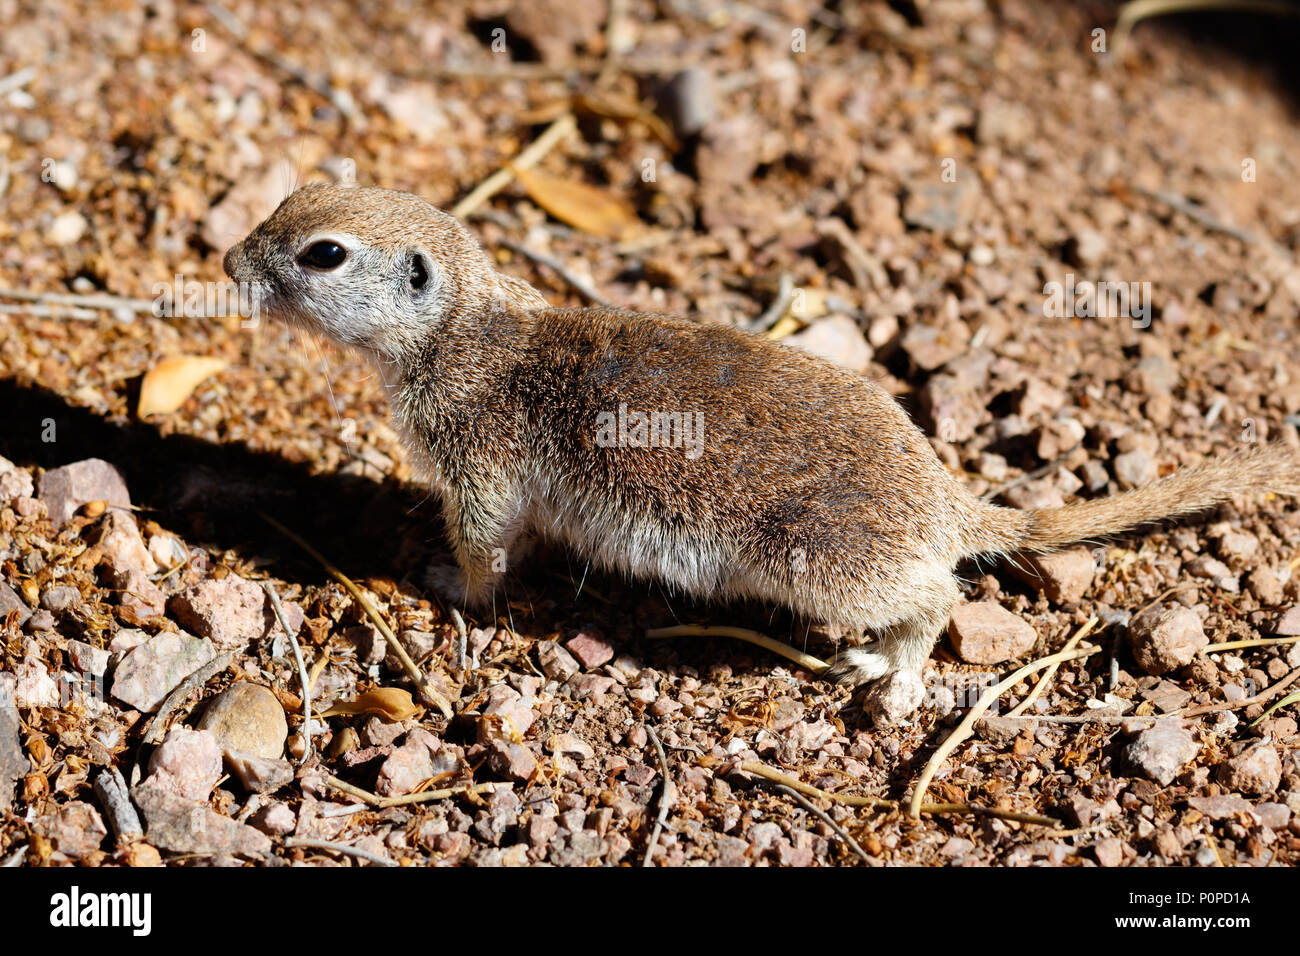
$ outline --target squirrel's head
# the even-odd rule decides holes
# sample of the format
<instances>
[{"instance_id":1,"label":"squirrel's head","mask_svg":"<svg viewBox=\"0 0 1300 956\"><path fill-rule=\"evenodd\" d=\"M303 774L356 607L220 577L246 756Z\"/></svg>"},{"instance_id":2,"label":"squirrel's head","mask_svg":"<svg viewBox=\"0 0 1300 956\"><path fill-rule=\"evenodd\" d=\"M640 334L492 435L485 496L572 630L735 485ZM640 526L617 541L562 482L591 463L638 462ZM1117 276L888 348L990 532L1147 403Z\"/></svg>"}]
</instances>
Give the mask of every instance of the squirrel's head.
<instances>
[{"instance_id":1,"label":"squirrel's head","mask_svg":"<svg viewBox=\"0 0 1300 956\"><path fill-rule=\"evenodd\" d=\"M524 308L545 307L545 300L526 283L498 274L476 240L457 220L413 194L377 188L315 184L296 189L269 217L224 255L223 267L233 281L249 284L259 310L340 342L396 359L419 349L447 316L485 314L495 298L503 297Z\"/></svg>"}]
</instances>

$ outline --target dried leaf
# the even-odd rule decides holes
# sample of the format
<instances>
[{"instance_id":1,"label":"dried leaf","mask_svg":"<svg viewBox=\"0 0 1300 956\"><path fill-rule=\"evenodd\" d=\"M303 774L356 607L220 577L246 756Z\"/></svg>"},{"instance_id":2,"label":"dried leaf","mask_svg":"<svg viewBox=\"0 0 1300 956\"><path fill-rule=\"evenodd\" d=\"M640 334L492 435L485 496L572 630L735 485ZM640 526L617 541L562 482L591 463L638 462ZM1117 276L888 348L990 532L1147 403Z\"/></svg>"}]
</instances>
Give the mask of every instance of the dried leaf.
<instances>
[{"instance_id":1,"label":"dried leaf","mask_svg":"<svg viewBox=\"0 0 1300 956\"><path fill-rule=\"evenodd\" d=\"M144 418L152 414L166 414L177 410L200 383L208 377L225 368L227 364L223 359L199 356L175 356L161 361L143 377L137 410L138 417Z\"/></svg>"},{"instance_id":2,"label":"dried leaf","mask_svg":"<svg viewBox=\"0 0 1300 956\"><path fill-rule=\"evenodd\" d=\"M643 230L643 225L630 204L602 189L537 171L511 166L512 170L532 200L562 222L591 234L622 241Z\"/></svg>"},{"instance_id":3,"label":"dried leaf","mask_svg":"<svg viewBox=\"0 0 1300 956\"><path fill-rule=\"evenodd\" d=\"M356 700L349 702L338 702L319 716L323 717L374 714L389 722L396 722L415 716L421 712L421 708L415 704L410 693L404 689L394 688L373 688L362 693Z\"/></svg>"}]
</instances>

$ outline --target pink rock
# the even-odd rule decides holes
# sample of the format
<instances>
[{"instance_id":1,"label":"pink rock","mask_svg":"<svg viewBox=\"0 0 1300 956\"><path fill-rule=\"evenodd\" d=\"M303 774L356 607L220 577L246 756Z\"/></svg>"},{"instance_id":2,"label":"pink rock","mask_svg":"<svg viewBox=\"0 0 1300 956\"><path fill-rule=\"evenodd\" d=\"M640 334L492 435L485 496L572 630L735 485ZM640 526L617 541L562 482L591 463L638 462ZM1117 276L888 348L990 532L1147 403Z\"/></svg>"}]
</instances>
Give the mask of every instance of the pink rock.
<instances>
[{"instance_id":1,"label":"pink rock","mask_svg":"<svg viewBox=\"0 0 1300 956\"><path fill-rule=\"evenodd\" d=\"M1274 746L1262 743L1253 746L1221 765L1218 770L1219 781L1234 791L1259 795L1274 792L1281 781L1282 763Z\"/></svg>"},{"instance_id":2,"label":"pink rock","mask_svg":"<svg viewBox=\"0 0 1300 956\"><path fill-rule=\"evenodd\" d=\"M273 836L281 836L289 834L295 829L297 821L294 812L286 803L276 802L268 805L255 813L249 820L250 825L266 834Z\"/></svg>"},{"instance_id":3,"label":"pink rock","mask_svg":"<svg viewBox=\"0 0 1300 956\"><path fill-rule=\"evenodd\" d=\"M857 323L849 315L833 314L814 321L806 328L784 339L784 344L800 349L857 373L865 372L873 357L873 351Z\"/></svg>"},{"instance_id":4,"label":"pink rock","mask_svg":"<svg viewBox=\"0 0 1300 956\"><path fill-rule=\"evenodd\" d=\"M87 802L75 801L63 805L55 812L39 818L35 828L49 840L54 850L74 859L81 859L99 849L103 840L107 835L107 830L98 811Z\"/></svg>"},{"instance_id":5,"label":"pink rock","mask_svg":"<svg viewBox=\"0 0 1300 956\"><path fill-rule=\"evenodd\" d=\"M1073 604L1081 599L1091 584L1095 573L1095 563L1092 553L1085 547L1076 547L1054 553L1018 556L1016 562L1010 565L1014 574L1028 584L1041 590L1054 604Z\"/></svg>"},{"instance_id":6,"label":"pink rock","mask_svg":"<svg viewBox=\"0 0 1300 956\"><path fill-rule=\"evenodd\" d=\"M994 602L974 602L953 606L948 631L954 650L963 661L979 664L995 664L1021 656L1034 647L1038 637L1032 626Z\"/></svg>"},{"instance_id":7,"label":"pink rock","mask_svg":"<svg viewBox=\"0 0 1300 956\"><path fill-rule=\"evenodd\" d=\"M1200 618L1190 609L1179 606L1153 608L1133 619L1129 626L1128 635L1135 660L1148 673L1158 675L1171 671L1190 663L1200 649L1208 645L1209 641L1203 630Z\"/></svg>"},{"instance_id":8,"label":"pink rock","mask_svg":"<svg viewBox=\"0 0 1300 956\"><path fill-rule=\"evenodd\" d=\"M140 617L160 617L165 613L166 595L143 571L132 569L121 576L114 576L114 586L120 590L119 603L124 607L133 608Z\"/></svg>"},{"instance_id":9,"label":"pink rock","mask_svg":"<svg viewBox=\"0 0 1300 956\"><path fill-rule=\"evenodd\" d=\"M564 647L553 641L540 641L537 647L539 662L542 670L549 678L562 682L567 680L579 671L580 666L577 660Z\"/></svg>"},{"instance_id":10,"label":"pink rock","mask_svg":"<svg viewBox=\"0 0 1300 956\"><path fill-rule=\"evenodd\" d=\"M489 744L489 764L495 772L516 780L528 781L537 769L537 760L529 748L520 743L495 738Z\"/></svg>"},{"instance_id":11,"label":"pink rock","mask_svg":"<svg viewBox=\"0 0 1300 956\"><path fill-rule=\"evenodd\" d=\"M525 735L536 719L536 714L518 692L508 686L498 685L489 691L489 699L483 710L484 719L480 721L479 734L481 742L485 742L487 738L499 736L518 741Z\"/></svg>"},{"instance_id":12,"label":"pink rock","mask_svg":"<svg viewBox=\"0 0 1300 956\"><path fill-rule=\"evenodd\" d=\"M888 673L872 684L864 699L864 708L878 726L889 726L911 715L920 707L925 695L925 687L920 675L911 670L902 670ZM795 727L809 726L800 723Z\"/></svg>"},{"instance_id":13,"label":"pink rock","mask_svg":"<svg viewBox=\"0 0 1300 956\"><path fill-rule=\"evenodd\" d=\"M116 468L103 459L91 458L45 472L39 480L39 497L45 504L51 519L58 527L66 524L80 507L92 501L103 501L112 506L129 509L131 502L125 482Z\"/></svg>"},{"instance_id":14,"label":"pink rock","mask_svg":"<svg viewBox=\"0 0 1300 956\"><path fill-rule=\"evenodd\" d=\"M206 731L177 727L170 730L149 761L150 779L155 785L188 799L200 801L206 800L222 773L222 758L220 748L214 736Z\"/></svg>"},{"instance_id":15,"label":"pink rock","mask_svg":"<svg viewBox=\"0 0 1300 956\"><path fill-rule=\"evenodd\" d=\"M565 642L565 646L585 668L592 669L600 666L611 660L615 654L612 646L597 634L584 631Z\"/></svg>"},{"instance_id":16,"label":"pink rock","mask_svg":"<svg viewBox=\"0 0 1300 956\"><path fill-rule=\"evenodd\" d=\"M208 637L223 648L237 647L252 641L273 637L284 632L263 589L256 584L232 573L223 578L202 581L174 595L168 603L168 609L178 622L201 636ZM282 601L285 615L295 632L300 629L305 619L303 611L294 602Z\"/></svg>"},{"instance_id":17,"label":"pink rock","mask_svg":"<svg viewBox=\"0 0 1300 956\"><path fill-rule=\"evenodd\" d=\"M407 740L401 747L394 749L381 766L376 785L376 792L383 796L397 796L412 792L424 782L435 776L433 753L427 738L437 739L426 732L422 735L412 731Z\"/></svg>"},{"instance_id":18,"label":"pink rock","mask_svg":"<svg viewBox=\"0 0 1300 956\"><path fill-rule=\"evenodd\" d=\"M109 567L109 575L115 586L122 586L117 580L124 579L129 571L141 572L146 575L157 574L158 567L146 546L133 515L126 511L111 509L104 514L99 523L98 543Z\"/></svg>"}]
</instances>

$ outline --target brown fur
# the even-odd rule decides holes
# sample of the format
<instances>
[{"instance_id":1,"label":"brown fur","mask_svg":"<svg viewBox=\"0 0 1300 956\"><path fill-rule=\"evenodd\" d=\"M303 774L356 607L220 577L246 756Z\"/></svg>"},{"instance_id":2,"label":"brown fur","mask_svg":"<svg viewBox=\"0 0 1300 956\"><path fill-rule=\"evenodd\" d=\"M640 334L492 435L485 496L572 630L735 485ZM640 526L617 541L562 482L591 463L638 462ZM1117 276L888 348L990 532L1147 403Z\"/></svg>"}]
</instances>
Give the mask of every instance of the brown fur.
<instances>
[{"instance_id":1,"label":"brown fur","mask_svg":"<svg viewBox=\"0 0 1300 956\"><path fill-rule=\"evenodd\" d=\"M442 492L444 515L468 601L489 599L500 576L499 561L527 530L549 535L600 566L659 581L700 597L751 597L783 605L806 617L882 634L877 644L845 654L837 676L860 683L897 668L921 668L959 593L953 569L974 554L1047 549L1208 507L1244 489L1297 492L1297 456L1279 447L1246 451L1112 498L1028 513L990 505L972 496L940 463L924 435L882 388L810 355L730 328L660 316L600 309L552 309L503 282L464 228L420 199L380 190L310 187L296 193L226 257L230 275L274 290L273 311L369 351L385 370L394 416L416 458ZM600 418L619 410L701 414L703 452L694 458L681 447L603 447L597 440ZM380 315L370 303L391 291L390 267L399 268L411 250L424 250L447 276L447 294ZM349 275L297 277L293 257L301 244L322 230L359 237L358 259L382 249Z\"/></svg>"}]
</instances>

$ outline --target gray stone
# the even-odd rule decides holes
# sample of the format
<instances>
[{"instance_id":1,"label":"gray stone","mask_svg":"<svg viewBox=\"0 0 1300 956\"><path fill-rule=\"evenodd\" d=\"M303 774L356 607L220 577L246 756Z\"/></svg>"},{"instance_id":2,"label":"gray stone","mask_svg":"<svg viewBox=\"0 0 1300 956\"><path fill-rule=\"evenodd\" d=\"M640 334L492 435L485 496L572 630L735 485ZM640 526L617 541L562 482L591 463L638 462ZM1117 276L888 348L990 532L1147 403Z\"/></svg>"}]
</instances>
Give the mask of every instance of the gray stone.
<instances>
[{"instance_id":1,"label":"gray stone","mask_svg":"<svg viewBox=\"0 0 1300 956\"><path fill-rule=\"evenodd\" d=\"M0 673L0 813L8 811L13 805L18 785L30 770L30 763L22 747L19 735L20 724L15 698L17 680L13 674Z\"/></svg>"},{"instance_id":2,"label":"gray stone","mask_svg":"<svg viewBox=\"0 0 1300 956\"><path fill-rule=\"evenodd\" d=\"M16 624L21 627L31 615L31 611L19 595L6 583L0 581L0 619L6 617L11 611L17 613Z\"/></svg>"},{"instance_id":3,"label":"gray stone","mask_svg":"<svg viewBox=\"0 0 1300 956\"><path fill-rule=\"evenodd\" d=\"M1134 618L1129 625L1128 636L1134 657L1140 667L1150 674L1160 675L1191 663L1198 651L1208 645L1209 641L1203 630L1200 618L1190 609L1179 606L1152 609Z\"/></svg>"},{"instance_id":4,"label":"gray stone","mask_svg":"<svg viewBox=\"0 0 1300 956\"><path fill-rule=\"evenodd\" d=\"M268 758L252 754L235 751L226 751L225 760L231 772L245 790L251 793L272 793L291 782L294 778L293 766L287 760Z\"/></svg>"},{"instance_id":5,"label":"gray stone","mask_svg":"<svg viewBox=\"0 0 1300 956\"><path fill-rule=\"evenodd\" d=\"M260 858L270 853L271 843L264 833L219 814L204 803L188 799L148 781L133 789L132 796L144 817L147 841L156 848L174 853L205 856L226 855L247 858Z\"/></svg>"},{"instance_id":6,"label":"gray stone","mask_svg":"<svg viewBox=\"0 0 1300 956\"><path fill-rule=\"evenodd\" d=\"M1021 656L1034 647L1038 637L1032 626L998 604L990 601L959 604L953 607L948 632L956 653L965 662L979 664L996 664Z\"/></svg>"},{"instance_id":7,"label":"gray stone","mask_svg":"<svg viewBox=\"0 0 1300 956\"><path fill-rule=\"evenodd\" d=\"M1126 759L1134 770L1164 786L1169 785L1185 765L1196 757L1200 748L1193 734L1179 721L1173 718L1157 721L1154 725L1140 733L1125 749Z\"/></svg>"},{"instance_id":8,"label":"gray stone","mask_svg":"<svg viewBox=\"0 0 1300 956\"><path fill-rule=\"evenodd\" d=\"M163 632L127 652L117 667L112 681L112 696L133 708L149 714L156 710L170 692L188 676L216 655L210 641L181 633Z\"/></svg>"}]
</instances>

